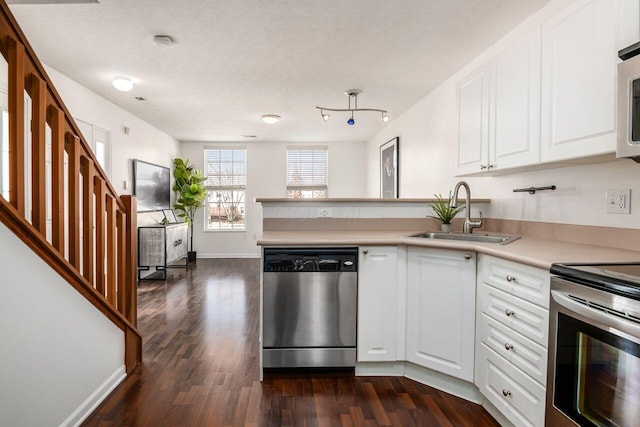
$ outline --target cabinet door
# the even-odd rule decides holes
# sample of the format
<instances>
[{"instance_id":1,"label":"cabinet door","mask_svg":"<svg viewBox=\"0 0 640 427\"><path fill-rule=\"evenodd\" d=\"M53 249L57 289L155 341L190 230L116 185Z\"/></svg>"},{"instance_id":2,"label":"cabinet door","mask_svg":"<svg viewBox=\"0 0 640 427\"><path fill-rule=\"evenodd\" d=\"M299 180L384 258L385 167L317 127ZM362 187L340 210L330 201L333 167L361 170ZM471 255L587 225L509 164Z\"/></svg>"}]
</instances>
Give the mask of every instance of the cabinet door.
<instances>
[{"instance_id":1,"label":"cabinet door","mask_svg":"<svg viewBox=\"0 0 640 427\"><path fill-rule=\"evenodd\" d=\"M458 111L458 141L457 174L463 174L480 172L488 166L489 120L489 65L480 68L459 82L457 89Z\"/></svg>"},{"instance_id":2,"label":"cabinet door","mask_svg":"<svg viewBox=\"0 0 640 427\"><path fill-rule=\"evenodd\" d=\"M178 260L187 256L187 246L188 226L186 223L178 225L166 227L166 241L167 263L168 265Z\"/></svg>"},{"instance_id":3,"label":"cabinet door","mask_svg":"<svg viewBox=\"0 0 640 427\"><path fill-rule=\"evenodd\" d=\"M397 323L396 303L397 299L397 248L393 246L373 246L371 247L361 247L359 255L358 290L358 328L357 351L358 361L397 361L396 347Z\"/></svg>"},{"instance_id":4,"label":"cabinet door","mask_svg":"<svg viewBox=\"0 0 640 427\"><path fill-rule=\"evenodd\" d=\"M544 24L542 30L542 77L541 158L543 162L588 156L614 151L616 140L616 73L619 32L617 28L620 6L624 0L581 0L573 3Z\"/></svg>"},{"instance_id":5,"label":"cabinet door","mask_svg":"<svg viewBox=\"0 0 640 427\"><path fill-rule=\"evenodd\" d=\"M502 169L539 163L540 157L540 28L536 29L503 51L491 61L491 91L489 169Z\"/></svg>"},{"instance_id":6,"label":"cabinet door","mask_svg":"<svg viewBox=\"0 0 640 427\"><path fill-rule=\"evenodd\" d=\"M407 329L406 356L408 361L468 381L473 381L475 306L475 253L458 251L412 248L409 250L408 271L407 308Z\"/></svg>"}]
</instances>

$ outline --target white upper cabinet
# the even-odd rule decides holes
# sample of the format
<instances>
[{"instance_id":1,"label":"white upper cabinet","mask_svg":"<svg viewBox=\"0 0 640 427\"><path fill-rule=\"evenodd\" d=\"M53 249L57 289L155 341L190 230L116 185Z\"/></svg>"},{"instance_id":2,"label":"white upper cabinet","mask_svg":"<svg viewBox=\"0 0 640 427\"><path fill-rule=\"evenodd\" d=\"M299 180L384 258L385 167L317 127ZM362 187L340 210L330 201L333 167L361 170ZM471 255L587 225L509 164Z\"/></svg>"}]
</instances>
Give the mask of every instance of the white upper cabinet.
<instances>
[{"instance_id":1,"label":"white upper cabinet","mask_svg":"<svg viewBox=\"0 0 640 427\"><path fill-rule=\"evenodd\" d=\"M458 174L476 173L486 168L488 161L488 154L489 132L488 126L489 120L489 66L483 66L458 83L457 89L458 107Z\"/></svg>"},{"instance_id":2,"label":"white upper cabinet","mask_svg":"<svg viewBox=\"0 0 640 427\"><path fill-rule=\"evenodd\" d=\"M489 163L487 169L503 169L538 163L540 159L540 49L541 40L540 29L538 28L503 51L491 61L491 90Z\"/></svg>"},{"instance_id":3,"label":"white upper cabinet","mask_svg":"<svg viewBox=\"0 0 640 427\"><path fill-rule=\"evenodd\" d=\"M458 106L458 175L472 174L538 163L540 159L539 151L540 67L540 30L536 29L511 45L486 64L461 81L457 86Z\"/></svg>"},{"instance_id":4,"label":"white upper cabinet","mask_svg":"<svg viewBox=\"0 0 640 427\"><path fill-rule=\"evenodd\" d=\"M616 135L616 81L617 51L634 40L638 42L638 0L581 0L573 3L545 23L542 28L542 81L541 158L544 162L589 156L615 151Z\"/></svg>"},{"instance_id":5,"label":"white upper cabinet","mask_svg":"<svg viewBox=\"0 0 640 427\"><path fill-rule=\"evenodd\" d=\"M458 142L457 175L473 175L602 154L615 151L616 133L616 71L618 50L640 40L640 0L577 0L510 45L457 84L458 118Z\"/></svg>"}]
</instances>

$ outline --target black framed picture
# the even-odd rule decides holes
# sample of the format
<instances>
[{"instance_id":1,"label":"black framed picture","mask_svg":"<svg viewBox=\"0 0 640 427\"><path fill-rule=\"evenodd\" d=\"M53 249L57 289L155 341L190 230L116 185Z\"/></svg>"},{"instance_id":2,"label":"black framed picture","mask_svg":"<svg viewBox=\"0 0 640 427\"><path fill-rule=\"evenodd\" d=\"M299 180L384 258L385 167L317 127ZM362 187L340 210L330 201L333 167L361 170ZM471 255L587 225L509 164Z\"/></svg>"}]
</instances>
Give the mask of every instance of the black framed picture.
<instances>
[{"instance_id":1,"label":"black framed picture","mask_svg":"<svg viewBox=\"0 0 640 427\"><path fill-rule=\"evenodd\" d=\"M399 164L398 159L399 137L395 137L380 146L380 198L398 198L398 180Z\"/></svg>"},{"instance_id":2,"label":"black framed picture","mask_svg":"<svg viewBox=\"0 0 640 427\"><path fill-rule=\"evenodd\" d=\"M170 209L171 173L170 168L150 163L133 158L133 194L137 199L137 212L146 212L157 211L165 209Z\"/></svg>"}]
</instances>

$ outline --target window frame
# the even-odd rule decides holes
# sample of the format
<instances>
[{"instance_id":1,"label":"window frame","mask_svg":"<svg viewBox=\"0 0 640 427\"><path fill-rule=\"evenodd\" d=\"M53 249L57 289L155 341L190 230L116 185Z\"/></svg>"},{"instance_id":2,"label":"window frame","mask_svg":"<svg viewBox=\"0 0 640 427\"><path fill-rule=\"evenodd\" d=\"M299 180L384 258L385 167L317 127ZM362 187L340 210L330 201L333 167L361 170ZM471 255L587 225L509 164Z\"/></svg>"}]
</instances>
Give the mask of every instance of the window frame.
<instances>
[{"instance_id":1,"label":"window frame","mask_svg":"<svg viewBox=\"0 0 640 427\"><path fill-rule=\"evenodd\" d=\"M205 206L205 213L203 216L203 226L204 232L211 232L215 233L226 232L247 232L247 185L248 175L247 171L248 157L248 151L246 147L212 146L205 146L203 149L203 174L208 180L208 167L209 163L207 159L207 151L244 151L244 185L215 186L207 184L207 179L203 184L205 187L207 195ZM241 227L224 228L220 227L216 228L210 228L209 214L210 204L210 192L218 190L227 191L240 191L244 192L242 199L242 212L244 219Z\"/></svg>"}]
</instances>

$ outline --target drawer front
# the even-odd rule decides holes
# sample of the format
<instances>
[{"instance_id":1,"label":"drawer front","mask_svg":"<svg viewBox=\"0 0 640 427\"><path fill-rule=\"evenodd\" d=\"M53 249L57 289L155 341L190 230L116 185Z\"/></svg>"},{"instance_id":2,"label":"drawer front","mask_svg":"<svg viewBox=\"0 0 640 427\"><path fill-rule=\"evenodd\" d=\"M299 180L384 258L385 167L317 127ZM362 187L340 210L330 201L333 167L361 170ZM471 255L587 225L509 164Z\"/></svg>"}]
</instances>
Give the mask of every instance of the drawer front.
<instances>
[{"instance_id":1,"label":"drawer front","mask_svg":"<svg viewBox=\"0 0 640 427\"><path fill-rule=\"evenodd\" d=\"M548 310L518 298L514 296L485 284L481 284L478 290L478 303L481 311L503 324L506 325L545 348L548 346Z\"/></svg>"},{"instance_id":2,"label":"drawer front","mask_svg":"<svg viewBox=\"0 0 640 427\"><path fill-rule=\"evenodd\" d=\"M516 426L539 427L544 425L545 417L545 409L546 391L544 387L516 368L506 360L494 352L484 344L479 345L477 357L478 365L476 371L476 383L484 396Z\"/></svg>"},{"instance_id":3,"label":"drawer front","mask_svg":"<svg viewBox=\"0 0 640 427\"><path fill-rule=\"evenodd\" d=\"M550 287L550 274L548 271L490 256L483 255L480 259L478 276L481 281L525 300L549 309Z\"/></svg>"},{"instance_id":4,"label":"drawer front","mask_svg":"<svg viewBox=\"0 0 640 427\"><path fill-rule=\"evenodd\" d=\"M483 341L490 348L529 375L544 386L546 384L547 368L547 349L521 335L483 313L480 313L478 321L478 337L477 342Z\"/></svg>"},{"instance_id":5,"label":"drawer front","mask_svg":"<svg viewBox=\"0 0 640 427\"><path fill-rule=\"evenodd\" d=\"M187 254L187 236L188 228L185 226L175 226L173 227L167 227L166 230L167 235L166 239L167 251L167 264L170 264L186 256Z\"/></svg>"}]
</instances>

